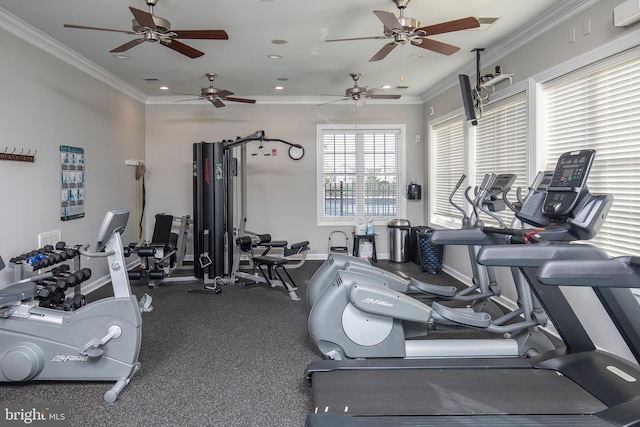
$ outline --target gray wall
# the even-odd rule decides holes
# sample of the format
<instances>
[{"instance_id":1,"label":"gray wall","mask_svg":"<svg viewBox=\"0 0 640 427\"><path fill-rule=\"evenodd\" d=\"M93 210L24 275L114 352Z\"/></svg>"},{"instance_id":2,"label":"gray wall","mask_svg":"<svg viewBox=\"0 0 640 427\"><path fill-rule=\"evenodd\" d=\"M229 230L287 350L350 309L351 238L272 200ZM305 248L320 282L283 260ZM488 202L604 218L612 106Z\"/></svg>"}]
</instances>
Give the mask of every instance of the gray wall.
<instances>
[{"instance_id":1,"label":"gray wall","mask_svg":"<svg viewBox=\"0 0 640 427\"><path fill-rule=\"evenodd\" d=\"M0 29L0 51L2 75L0 82L0 151L6 147L37 151L35 164L0 160L0 175L2 207L0 211L1 236L0 253L6 263L13 256L37 248L39 233L60 229L63 240L70 244L94 243L99 225L107 210L115 208L128 208L135 214L135 177L133 168L125 165L125 159L144 156L144 104L97 80L36 47ZM60 220L60 144L84 148L86 160L86 218L64 222ZM86 262L82 265L91 267L97 279L108 272L104 260ZM130 221L124 240L135 240L135 220ZM13 276L13 271L7 268L0 273L3 282Z\"/></svg>"},{"instance_id":2,"label":"gray wall","mask_svg":"<svg viewBox=\"0 0 640 427\"><path fill-rule=\"evenodd\" d=\"M423 172L423 143L416 143L416 135L422 135L422 104L377 105L370 102L356 111L352 102L321 106L310 104L286 105L234 105L230 102L226 107L216 109L206 101L196 104L146 105L146 162L148 174L147 198L148 234L153 226L152 215L159 212L167 212L179 216L192 212L192 144L200 141L215 142L253 133L258 130L264 130L268 138L280 139L305 146L305 155L302 160L294 161L288 157L287 146L273 142L265 143L269 153L273 147L277 150L277 156L250 156L260 146L256 141L248 144L247 180L248 184L247 229L259 233L269 233L276 239L292 242L309 240L311 248L309 257L321 258L326 257L330 232L339 228L351 234L353 227L316 226L316 193L319 183L316 177L316 124L358 124L375 123L406 124L406 175L409 182L413 176L420 185ZM420 225L423 218L422 203L410 201L407 205L407 218L413 224ZM388 253L387 233L386 226L377 226L377 249L379 254Z\"/></svg>"}]
</instances>

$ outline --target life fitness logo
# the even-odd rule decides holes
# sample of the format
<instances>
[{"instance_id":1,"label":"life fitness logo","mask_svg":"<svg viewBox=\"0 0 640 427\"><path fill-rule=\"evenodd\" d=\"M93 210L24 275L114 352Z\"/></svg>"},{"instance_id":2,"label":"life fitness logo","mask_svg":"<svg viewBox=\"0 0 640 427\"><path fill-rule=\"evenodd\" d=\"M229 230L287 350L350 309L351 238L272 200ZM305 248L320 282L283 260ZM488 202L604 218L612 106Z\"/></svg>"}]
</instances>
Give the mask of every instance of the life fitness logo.
<instances>
[{"instance_id":1,"label":"life fitness logo","mask_svg":"<svg viewBox=\"0 0 640 427\"><path fill-rule=\"evenodd\" d=\"M204 167L204 179L207 184L210 184L210 178L209 159L207 158L205 158Z\"/></svg>"}]
</instances>

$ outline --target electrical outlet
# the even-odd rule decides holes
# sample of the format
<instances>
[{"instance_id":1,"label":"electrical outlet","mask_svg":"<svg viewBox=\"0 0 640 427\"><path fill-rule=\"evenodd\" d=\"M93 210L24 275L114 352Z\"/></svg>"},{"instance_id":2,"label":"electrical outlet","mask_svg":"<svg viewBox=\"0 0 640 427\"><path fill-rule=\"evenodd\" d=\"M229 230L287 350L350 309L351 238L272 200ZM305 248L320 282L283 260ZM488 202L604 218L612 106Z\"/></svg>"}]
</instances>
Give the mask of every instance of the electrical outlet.
<instances>
[{"instance_id":1,"label":"electrical outlet","mask_svg":"<svg viewBox=\"0 0 640 427\"><path fill-rule=\"evenodd\" d=\"M61 240L61 230L54 230L52 231L46 232L38 234L38 248L41 248L47 245L55 246L58 242L62 241Z\"/></svg>"}]
</instances>

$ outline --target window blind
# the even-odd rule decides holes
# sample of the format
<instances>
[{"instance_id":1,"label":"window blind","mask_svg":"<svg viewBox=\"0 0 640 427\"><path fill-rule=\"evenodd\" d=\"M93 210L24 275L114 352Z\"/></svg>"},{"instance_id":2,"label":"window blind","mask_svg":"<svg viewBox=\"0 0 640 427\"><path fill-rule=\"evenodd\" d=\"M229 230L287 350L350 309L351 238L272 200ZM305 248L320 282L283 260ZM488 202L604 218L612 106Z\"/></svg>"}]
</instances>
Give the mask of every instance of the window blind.
<instances>
[{"instance_id":1,"label":"window blind","mask_svg":"<svg viewBox=\"0 0 640 427\"><path fill-rule=\"evenodd\" d=\"M464 120L462 116L456 116L433 126L434 148L434 158L431 163L435 169L434 180L430 185L430 189L433 195L433 214L458 220L462 220L462 214L449 203L449 196L464 171ZM465 181L452 200L461 207L464 207L463 193L468 183Z\"/></svg>"},{"instance_id":2,"label":"window blind","mask_svg":"<svg viewBox=\"0 0 640 427\"><path fill-rule=\"evenodd\" d=\"M636 50L623 56L594 65L550 82L543 87L546 100L546 137L548 162L554 163L560 154L567 151L582 149L596 149L596 157L588 181L589 190L595 194L609 193L614 195L613 205L603 226L593 242L613 256L633 254L640 255L640 52Z\"/></svg>"},{"instance_id":3,"label":"window blind","mask_svg":"<svg viewBox=\"0 0 640 427\"><path fill-rule=\"evenodd\" d=\"M527 184L527 107L526 92L522 92L485 106L482 119L478 121L475 146L475 181L478 186L486 174L513 173L517 175L517 179L508 195L512 203L516 201L516 188L521 187L526 195ZM507 207L505 210L496 214L504 221L504 226L509 227L515 214ZM498 225L496 221L483 214L482 218L487 224Z\"/></svg>"}]
</instances>

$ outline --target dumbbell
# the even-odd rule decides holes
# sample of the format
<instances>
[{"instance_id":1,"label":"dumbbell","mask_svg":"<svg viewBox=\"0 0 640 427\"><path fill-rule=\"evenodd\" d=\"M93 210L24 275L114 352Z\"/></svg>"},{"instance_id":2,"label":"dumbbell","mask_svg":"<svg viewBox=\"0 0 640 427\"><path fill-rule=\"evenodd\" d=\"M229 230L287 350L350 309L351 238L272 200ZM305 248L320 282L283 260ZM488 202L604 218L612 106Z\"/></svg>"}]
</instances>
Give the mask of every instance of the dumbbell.
<instances>
[{"instance_id":1,"label":"dumbbell","mask_svg":"<svg viewBox=\"0 0 640 427\"><path fill-rule=\"evenodd\" d=\"M67 259L71 259L78 255L78 249L80 245L78 245L74 247L67 247L66 243L63 241L59 241L61 242L56 243L55 249L59 251L63 251L67 254Z\"/></svg>"},{"instance_id":2,"label":"dumbbell","mask_svg":"<svg viewBox=\"0 0 640 427\"><path fill-rule=\"evenodd\" d=\"M55 275L53 276L62 280L66 283L65 289L70 286L74 286L83 282L87 280L91 277L92 271L88 268L83 268L80 270L74 272L70 272L70 267L66 264L54 268L50 271Z\"/></svg>"},{"instance_id":3,"label":"dumbbell","mask_svg":"<svg viewBox=\"0 0 640 427\"><path fill-rule=\"evenodd\" d=\"M85 305L85 296L81 294L77 294L72 298L67 298L62 304L62 310L67 311L73 311L79 309Z\"/></svg>"}]
</instances>

